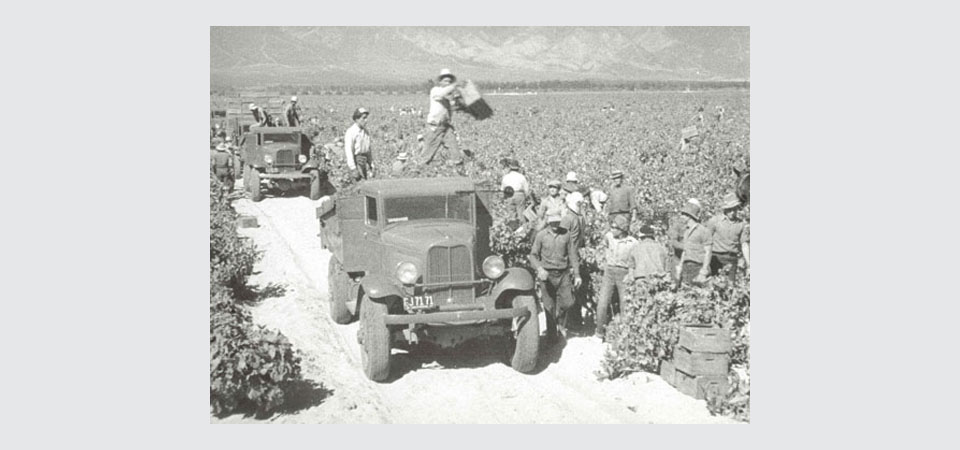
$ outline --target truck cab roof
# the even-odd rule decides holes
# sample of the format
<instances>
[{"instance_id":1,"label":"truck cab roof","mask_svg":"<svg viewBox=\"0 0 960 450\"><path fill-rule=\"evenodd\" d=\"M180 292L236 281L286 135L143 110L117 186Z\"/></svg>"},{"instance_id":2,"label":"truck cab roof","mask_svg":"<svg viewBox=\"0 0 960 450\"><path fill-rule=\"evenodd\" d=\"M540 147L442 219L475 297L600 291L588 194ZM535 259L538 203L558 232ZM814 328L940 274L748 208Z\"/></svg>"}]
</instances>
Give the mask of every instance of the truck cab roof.
<instances>
[{"instance_id":1,"label":"truck cab roof","mask_svg":"<svg viewBox=\"0 0 960 450\"><path fill-rule=\"evenodd\" d=\"M451 194L461 192L475 192L475 186L471 179L464 177L439 177L432 178L383 179L367 181L360 186L360 194L381 197L395 197Z\"/></svg>"}]
</instances>

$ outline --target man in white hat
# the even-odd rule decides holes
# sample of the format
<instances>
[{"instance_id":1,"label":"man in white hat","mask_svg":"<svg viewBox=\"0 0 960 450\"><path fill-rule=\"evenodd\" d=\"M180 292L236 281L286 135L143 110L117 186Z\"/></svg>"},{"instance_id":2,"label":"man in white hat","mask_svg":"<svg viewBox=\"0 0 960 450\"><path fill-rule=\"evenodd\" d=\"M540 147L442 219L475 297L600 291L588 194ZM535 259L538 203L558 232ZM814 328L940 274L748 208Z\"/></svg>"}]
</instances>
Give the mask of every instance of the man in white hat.
<instances>
[{"instance_id":1,"label":"man in white hat","mask_svg":"<svg viewBox=\"0 0 960 450\"><path fill-rule=\"evenodd\" d=\"M438 85L433 87L430 92L429 105L429 111L427 117L426 149L423 164L431 163L441 145L448 150L447 158L458 158L449 160L456 163L462 163L463 157L459 149L453 127L451 123L452 115L452 102L454 102L458 86L456 82L456 77L447 69L443 69L438 77Z\"/></svg>"},{"instance_id":2,"label":"man in white hat","mask_svg":"<svg viewBox=\"0 0 960 450\"><path fill-rule=\"evenodd\" d=\"M345 132L344 141L344 148L347 164L353 175L356 180L367 179L373 175L374 170L370 136L367 132L366 125L369 112L366 108L360 107L353 113L352 117L354 124Z\"/></svg>"},{"instance_id":3,"label":"man in white hat","mask_svg":"<svg viewBox=\"0 0 960 450\"><path fill-rule=\"evenodd\" d=\"M408 153L404 152L400 152L398 155L391 168L391 174L395 176L401 175L408 164L409 157Z\"/></svg>"},{"instance_id":4,"label":"man in white hat","mask_svg":"<svg viewBox=\"0 0 960 450\"><path fill-rule=\"evenodd\" d=\"M260 107L253 103L249 104L249 110L250 110L256 123L255 126L263 127L268 126L269 122L266 112Z\"/></svg>"},{"instance_id":5,"label":"man in white hat","mask_svg":"<svg viewBox=\"0 0 960 450\"><path fill-rule=\"evenodd\" d=\"M749 225L738 216L742 206L735 193L728 193L724 198L721 213L714 216L706 223L706 227L711 231L713 237L711 250L710 275L716 275L723 270L731 281L735 280L740 256L742 255L748 269L750 264Z\"/></svg>"},{"instance_id":6,"label":"man in white hat","mask_svg":"<svg viewBox=\"0 0 960 450\"><path fill-rule=\"evenodd\" d=\"M512 191L512 195L507 200L511 206L511 210L516 220L523 220L527 197L530 193L530 188L526 177L520 171L520 162L512 158L508 163L507 173L502 177L501 184L501 190L505 190L505 188L510 187Z\"/></svg>"},{"instance_id":7,"label":"man in white hat","mask_svg":"<svg viewBox=\"0 0 960 450\"><path fill-rule=\"evenodd\" d=\"M547 224L545 220L547 216L555 215L560 217L566 207L563 199L560 194L562 183L558 180L550 180L548 183L548 195L542 198L538 213L538 217L542 223L538 227L538 229L546 228Z\"/></svg>"},{"instance_id":8,"label":"man in white hat","mask_svg":"<svg viewBox=\"0 0 960 450\"><path fill-rule=\"evenodd\" d=\"M211 154L210 160L211 166L211 171L229 192L233 191L234 182L233 177L233 155L228 150L227 143L219 143Z\"/></svg>"},{"instance_id":9,"label":"man in white hat","mask_svg":"<svg viewBox=\"0 0 960 450\"><path fill-rule=\"evenodd\" d=\"M298 103L298 99L295 95L291 97L290 102L286 105L284 113L286 117L287 125L291 127L295 127L300 126L300 115L301 111Z\"/></svg>"},{"instance_id":10,"label":"man in white hat","mask_svg":"<svg viewBox=\"0 0 960 450\"><path fill-rule=\"evenodd\" d=\"M579 272L579 257L577 249L569 235L560 225L560 216L551 215L547 217L548 227L538 232L535 237L529 258L531 265L536 271L544 310L547 316L547 338L552 340L565 333L566 310L574 305L573 289L579 288L582 282Z\"/></svg>"}]
</instances>

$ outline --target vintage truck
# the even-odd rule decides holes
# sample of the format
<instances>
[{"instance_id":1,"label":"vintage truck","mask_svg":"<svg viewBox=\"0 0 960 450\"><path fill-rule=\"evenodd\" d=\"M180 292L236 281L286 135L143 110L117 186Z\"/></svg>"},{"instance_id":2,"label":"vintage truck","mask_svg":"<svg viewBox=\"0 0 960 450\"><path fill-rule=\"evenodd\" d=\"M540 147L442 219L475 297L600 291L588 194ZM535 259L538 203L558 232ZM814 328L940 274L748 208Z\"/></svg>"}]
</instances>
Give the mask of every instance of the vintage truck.
<instances>
[{"instance_id":1,"label":"vintage truck","mask_svg":"<svg viewBox=\"0 0 960 450\"><path fill-rule=\"evenodd\" d=\"M311 154L312 144L299 127L258 127L254 126L242 135L240 142L240 158L244 168L243 175L244 187L254 202L262 201L265 190L285 192L309 188L309 197L317 201L330 187L325 162L320 154Z\"/></svg>"},{"instance_id":2,"label":"vintage truck","mask_svg":"<svg viewBox=\"0 0 960 450\"><path fill-rule=\"evenodd\" d=\"M489 244L489 228L492 221L482 191L468 178L374 179L360 184L358 194L324 201L317 209L323 247L332 253L328 271L330 313L335 323L346 324L358 316L363 370L374 381L385 381L390 373L391 348L410 348L425 342L451 348L467 340L487 336L508 336L507 353L511 366L519 372L528 373L536 368L539 350L539 301L535 293L535 282L530 272L523 268L507 268L500 256L492 254Z\"/></svg>"}]
</instances>

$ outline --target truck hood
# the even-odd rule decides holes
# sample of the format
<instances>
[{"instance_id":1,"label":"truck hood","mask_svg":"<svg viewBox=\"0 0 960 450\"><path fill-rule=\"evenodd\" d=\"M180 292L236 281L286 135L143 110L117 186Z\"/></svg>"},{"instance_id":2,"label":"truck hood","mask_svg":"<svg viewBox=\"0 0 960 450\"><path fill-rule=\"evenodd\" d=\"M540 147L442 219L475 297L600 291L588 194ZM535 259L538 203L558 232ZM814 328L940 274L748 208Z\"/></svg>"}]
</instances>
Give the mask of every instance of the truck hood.
<instances>
[{"instance_id":1,"label":"truck hood","mask_svg":"<svg viewBox=\"0 0 960 450\"><path fill-rule=\"evenodd\" d=\"M437 245L447 246L464 245L472 249L474 242L474 227L468 223L456 222L416 221L415 222L401 223L391 227L381 233L381 238L384 242L421 254L431 247Z\"/></svg>"}]
</instances>

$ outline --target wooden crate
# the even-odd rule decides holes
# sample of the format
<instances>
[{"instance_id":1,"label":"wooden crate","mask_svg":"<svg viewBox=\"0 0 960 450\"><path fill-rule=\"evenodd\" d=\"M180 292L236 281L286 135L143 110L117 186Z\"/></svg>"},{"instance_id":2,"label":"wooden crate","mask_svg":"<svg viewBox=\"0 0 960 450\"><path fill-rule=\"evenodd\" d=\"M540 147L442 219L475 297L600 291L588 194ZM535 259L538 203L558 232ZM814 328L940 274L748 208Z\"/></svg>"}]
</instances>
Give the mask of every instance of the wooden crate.
<instances>
[{"instance_id":1,"label":"wooden crate","mask_svg":"<svg viewBox=\"0 0 960 450\"><path fill-rule=\"evenodd\" d=\"M675 386L675 367L672 361L661 361L660 368L660 375L662 379L672 386Z\"/></svg>"},{"instance_id":2,"label":"wooden crate","mask_svg":"<svg viewBox=\"0 0 960 450\"><path fill-rule=\"evenodd\" d=\"M725 353L696 352L680 346L676 346L674 350L673 363L676 369L692 375L726 375L729 370L729 355Z\"/></svg>"},{"instance_id":3,"label":"wooden crate","mask_svg":"<svg viewBox=\"0 0 960 450\"><path fill-rule=\"evenodd\" d=\"M698 136L699 134L698 128L695 126L691 126L682 129L682 137L683 139L687 139L693 137Z\"/></svg>"},{"instance_id":4,"label":"wooden crate","mask_svg":"<svg viewBox=\"0 0 960 450\"><path fill-rule=\"evenodd\" d=\"M713 395L726 395L728 388L728 381L726 375L703 375L697 376L689 374L679 370L675 370L675 382L674 386L682 393L697 399L702 399L706 398L708 394Z\"/></svg>"},{"instance_id":5,"label":"wooden crate","mask_svg":"<svg viewBox=\"0 0 960 450\"><path fill-rule=\"evenodd\" d=\"M691 351L699 352L718 353L728 353L732 348L732 342L729 330L710 325L687 325L680 328L680 333L678 347L683 347Z\"/></svg>"},{"instance_id":6,"label":"wooden crate","mask_svg":"<svg viewBox=\"0 0 960 450\"><path fill-rule=\"evenodd\" d=\"M244 215L246 216L241 216L237 219L239 228L255 228L259 227L259 225L256 217L252 216L248 216Z\"/></svg>"}]
</instances>

